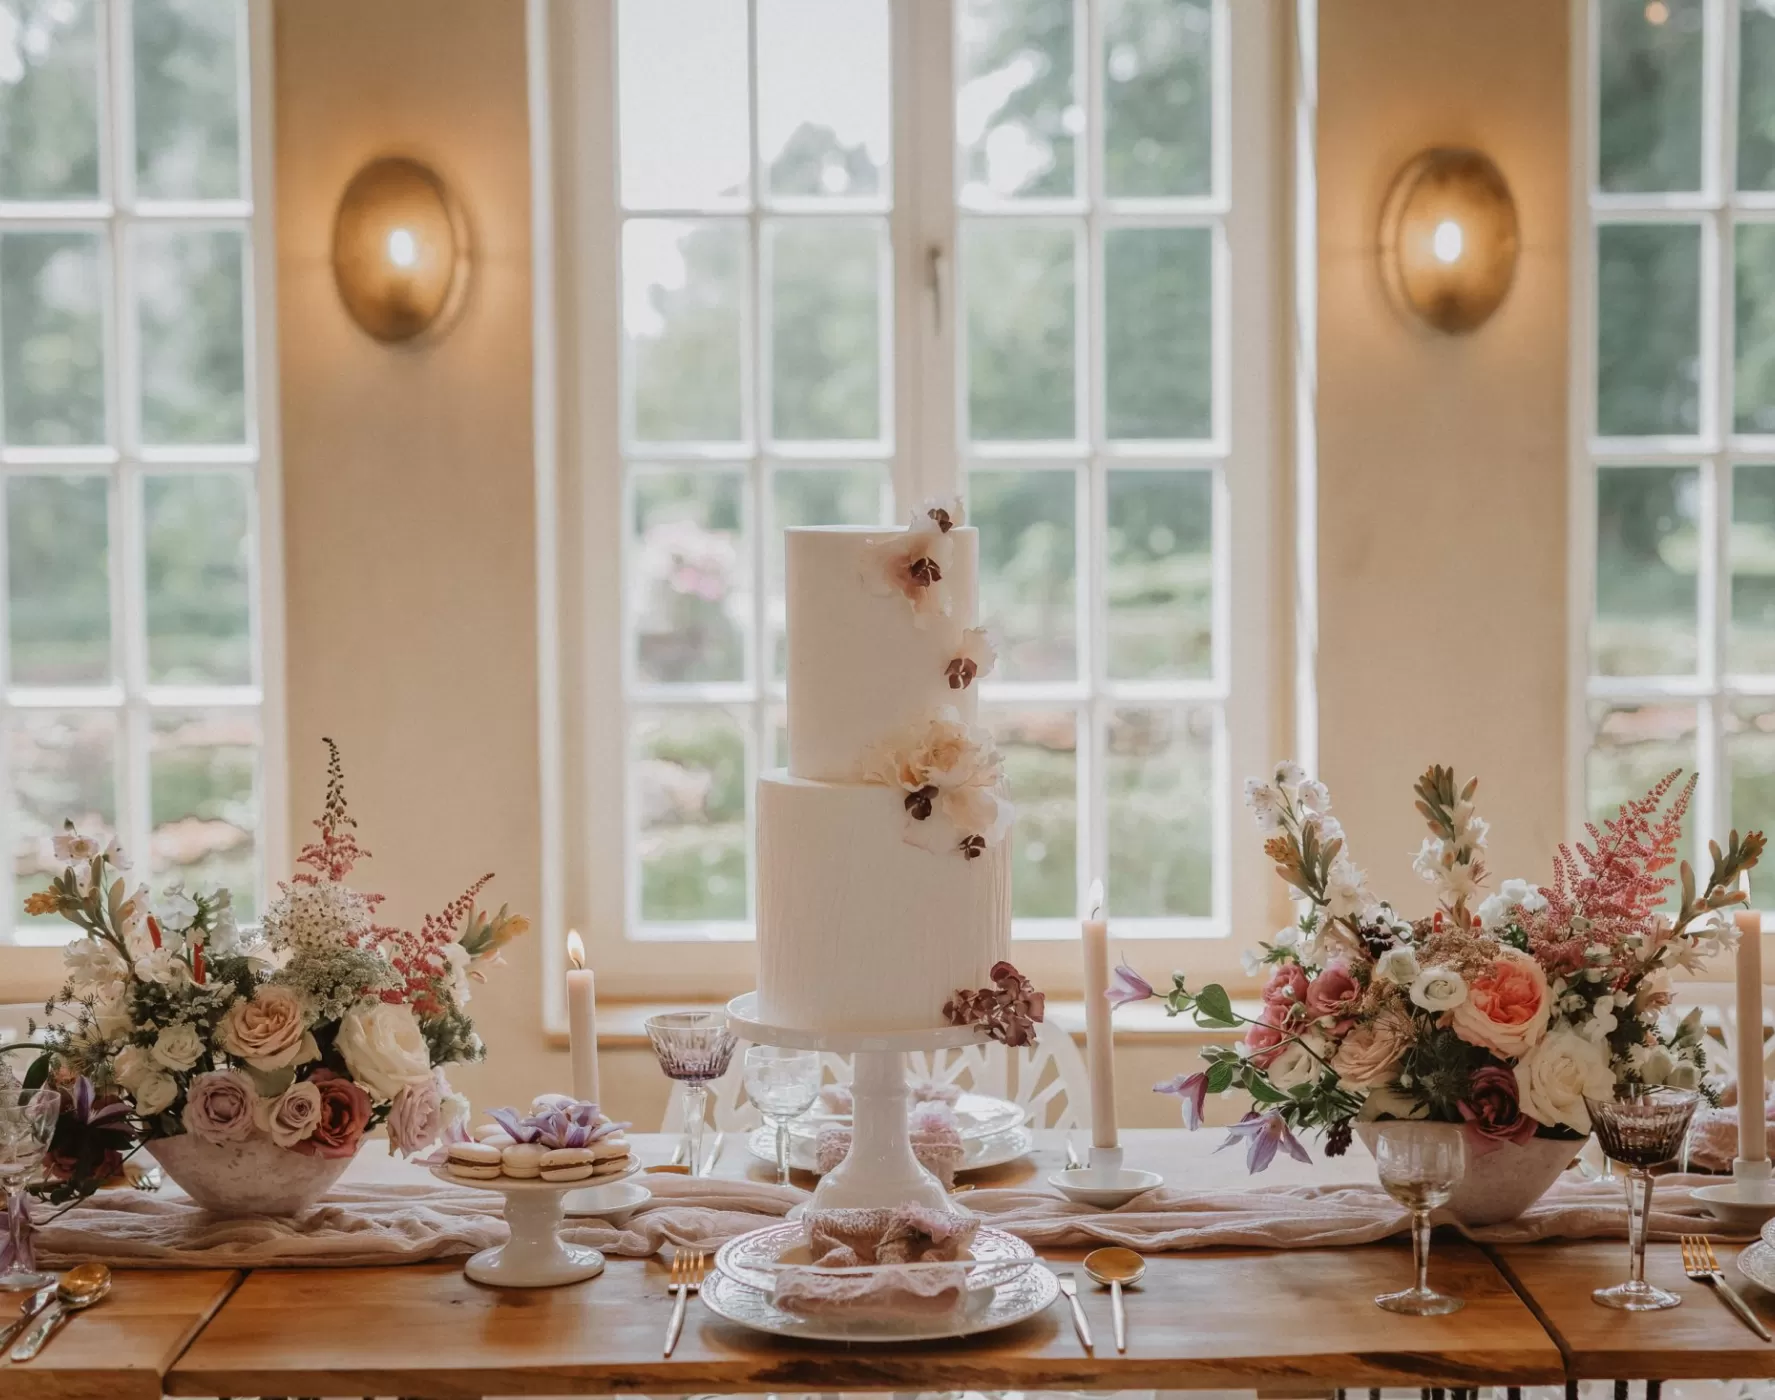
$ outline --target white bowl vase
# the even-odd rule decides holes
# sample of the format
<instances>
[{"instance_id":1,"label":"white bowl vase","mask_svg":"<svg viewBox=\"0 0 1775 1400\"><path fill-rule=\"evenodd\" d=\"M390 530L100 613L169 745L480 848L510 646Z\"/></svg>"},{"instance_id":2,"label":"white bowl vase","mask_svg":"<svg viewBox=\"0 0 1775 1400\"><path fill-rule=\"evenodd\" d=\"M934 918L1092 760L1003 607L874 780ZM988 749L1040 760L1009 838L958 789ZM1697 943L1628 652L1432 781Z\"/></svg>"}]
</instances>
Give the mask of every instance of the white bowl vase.
<instances>
[{"instance_id":1,"label":"white bowl vase","mask_svg":"<svg viewBox=\"0 0 1775 1400\"><path fill-rule=\"evenodd\" d=\"M1584 1141L1534 1137L1521 1144L1506 1143L1483 1155L1469 1154L1465 1173L1446 1210L1467 1226L1493 1225L1516 1219L1539 1200L1584 1147ZM1354 1127L1372 1155L1380 1123L1363 1121Z\"/></svg>"},{"instance_id":2,"label":"white bowl vase","mask_svg":"<svg viewBox=\"0 0 1775 1400\"><path fill-rule=\"evenodd\" d=\"M280 1147L259 1136L243 1142L217 1145L191 1134L153 1140L147 1147L170 1179L203 1209L226 1216L295 1216L315 1204L350 1166L353 1156L330 1158L298 1153Z\"/></svg>"}]
</instances>

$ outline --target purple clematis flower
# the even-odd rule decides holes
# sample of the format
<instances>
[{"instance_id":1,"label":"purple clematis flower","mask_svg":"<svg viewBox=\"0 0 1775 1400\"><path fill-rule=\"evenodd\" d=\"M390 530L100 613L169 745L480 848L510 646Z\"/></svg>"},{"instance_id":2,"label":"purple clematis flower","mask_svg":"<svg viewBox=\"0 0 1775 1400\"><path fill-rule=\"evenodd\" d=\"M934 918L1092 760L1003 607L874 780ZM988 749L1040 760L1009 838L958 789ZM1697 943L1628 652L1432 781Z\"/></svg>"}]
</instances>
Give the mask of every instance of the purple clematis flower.
<instances>
[{"instance_id":1,"label":"purple clematis flower","mask_svg":"<svg viewBox=\"0 0 1775 1400\"><path fill-rule=\"evenodd\" d=\"M1254 1111L1229 1129L1229 1136L1217 1151L1223 1150L1241 1139L1246 1143L1248 1173L1255 1174L1268 1169L1279 1146L1297 1160L1308 1164L1311 1160L1309 1154L1288 1128L1280 1110L1260 1114Z\"/></svg>"},{"instance_id":2,"label":"purple clematis flower","mask_svg":"<svg viewBox=\"0 0 1775 1400\"><path fill-rule=\"evenodd\" d=\"M1181 1099L1182 1118L1186 1128L1193 1131L1201 1125L1208 1088L1206 1071L1198 1071L1154 1086L1154 1093L1175 1094Z\"/></svg>"},{"instance_id":3,"label":"purple clematis flower","mask_svg":"<svg viewBox=\"0 0 1775 1400\"><path fill-rule=\"evenodd\" d=\"M1154 988L1124 961L1113 970L1105 995L1114 1009L1123 1005L1148 999L1155 996Z\"/></svg>"},{"instance_id":4,"label":"purple clematis flower","mask_svg":"<svg viewBox=\"0 0 1775 1400\"><path fill-rule=\"evenodd\" d=\"M489 1111L489 1115L516 1143L526 1143L536 1141L542 1132L536 1120L529 1117L521 1117L514 1108L496 1108Z\"/></svg>"}]
</instances>

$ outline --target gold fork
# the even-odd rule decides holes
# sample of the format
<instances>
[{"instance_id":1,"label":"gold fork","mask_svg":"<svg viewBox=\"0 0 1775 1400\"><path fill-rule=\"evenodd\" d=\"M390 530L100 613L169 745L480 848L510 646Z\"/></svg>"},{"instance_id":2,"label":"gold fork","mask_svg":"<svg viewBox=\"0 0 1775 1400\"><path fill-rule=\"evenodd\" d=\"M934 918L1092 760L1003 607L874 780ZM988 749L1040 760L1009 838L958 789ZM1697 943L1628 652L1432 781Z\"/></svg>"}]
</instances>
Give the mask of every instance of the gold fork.
<instances>
[{"instance_id":1,"label":"gold fork","mask_svg":"<svg viewBox=\"0 0 1775 1400\"><path fill-rule=\"evenodd\" d=\"M666 1359L672 1355L682 1330L689 1295L699 1290L708 1272L707 1254L700 1250L674 1249L670 1264L669 1290L676 1298L662 1354Z\"/></svg>"},{"instance_id":2,"label":"gold fork","mask_svg":"<svg viewBox=\"0 0 1775 1400\"><path fill-rule=\"evenodd\" d=\"M1766 1342L1773 1340L1770 1332L1731 1286L1725 1281L1709 1239L1704 1236L1685 1235L1680 1238L1684 1271L1689 1280L1708 1284L1749 1328Z\"/></svg>"}]
</instances>

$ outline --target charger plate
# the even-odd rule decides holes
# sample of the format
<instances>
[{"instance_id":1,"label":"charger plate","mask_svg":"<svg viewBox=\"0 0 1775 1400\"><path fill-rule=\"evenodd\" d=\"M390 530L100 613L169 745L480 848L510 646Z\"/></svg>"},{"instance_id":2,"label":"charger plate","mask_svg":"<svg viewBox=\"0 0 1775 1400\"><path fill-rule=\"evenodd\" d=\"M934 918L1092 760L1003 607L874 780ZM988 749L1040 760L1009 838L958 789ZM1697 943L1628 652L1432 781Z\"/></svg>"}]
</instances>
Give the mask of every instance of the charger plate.
<instances>
[{"instance_id":1,"label":"charger plate","mask_svg":"<svg viewBox=\"0 0 1775 1400\"><path fill-rule=\"evenodd\" d=\"M1775 1291L1775 1248L1761 1239L1747 1247L1738 1256L1738 1267L1745 1277L1764 1289Z\"/></svg>"},{"instance_id":2,"label":"charger plate","mask_svg":"<svg viewBox=\"0 0 1775 1400\"><path fill-rule=\"evenodd\" d=\"M970 1295L971 1303L946 1316L888 1320L834 1316L807 1318L777 1308L768 1294L720 1272L711 1274L699 1292L704 1304L714 1315L747 1328L792 1339L852 1343L925 1342L970 1336L1014 1325L1042 1312L1059 1296L1058 1281L1050 1270L1034 1261L1012 1280L990 1291Z\"/></svg>"},{"instance_id":3,"label":"charger plate","mask_svg":"<svg viewBox=\"0 0 1775 1400\"><path fill-rule=\"evenodd\" d=\"M983 1169L1009 1163L1029 1154L1034 1146L1033 1133L1026 1127L1019 1125L991 1135L963 1140L964 1157L956 1171L963 1172ZM788 1147L789 1164L796 1169L814 1173L817 1163L816 1138L791 1135ZM775 1129L767 1126L755 1130L747 1137L747 1149L764 1162L775 1163Z\"/></svg>"},{"instance_id":4,"label":"charger plate","mask_svg":"<svg viewBox=\"0 0 1775 1400\"><path fill-rule=\"evenodd\" d=\"M994 1096L962 1092L953 1107L963 1141L997 1135L1022 1125L1025 1120L1025 1111L1015 1102ZM816 1109L790 1122L790 1138L816 1139L820 1131L827 1126L851 1127L852 1114L827 1112ZM918 1106L909 1100L909 1108Z\"/></svg>"},{"instance_id":5,"label":"charger plate","mask_svg":"<svg viewBox=\"0 0 1775 1400\"><path fill-rule=\"evenodd\" d=\"M774 1282L773 1266L806 1244L806 1227L797 1221L765 1226L732 1238L718 1249L715 1261L717 1271L760 1292L769 1292ZM970 1292L1002 1284L1020 1274L1036 1256L1030 1244L1006 1232L982 1225L977 1230L970 1250L974 1266L969 1273Z\"/></svg>"}]
</instances>

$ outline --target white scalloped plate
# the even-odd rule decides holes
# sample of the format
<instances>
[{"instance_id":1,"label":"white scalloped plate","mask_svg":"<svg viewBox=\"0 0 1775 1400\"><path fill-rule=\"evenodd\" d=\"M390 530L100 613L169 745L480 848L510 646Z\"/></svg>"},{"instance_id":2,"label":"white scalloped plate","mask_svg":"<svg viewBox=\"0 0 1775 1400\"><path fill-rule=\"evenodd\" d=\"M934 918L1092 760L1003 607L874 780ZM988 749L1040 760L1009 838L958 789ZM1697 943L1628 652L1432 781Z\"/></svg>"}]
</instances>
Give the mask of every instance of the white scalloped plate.
<instances>
[{"instance_id":1,"label":"white scalloped plate","mask_svg":"<svg viewBox=\"0 0 1775 1400\"><path fill-rule=\"evenodd\" d=\"M984 1169L1015 1161L1031 1152L1034 1146L1033 1133L1026 1127L1018 1126L990 1136L963 1140L964 1159L957 1169L958 1173ZM789 1144L789 1163L794 1168L812 1173L816 1170L816 1139L791 1136ZM760 1127L747 1136L747 1148L753 1155L768 1163L775 1163L775 1133L772 1127Z\"/></svg>"},{"instance_id":2,"label":"white scalloped plate","mask_svg":"<svg viewBox=\"0 0 1775 1400\"><path fill-rule=\"evenodd\" d=\"M1775 1248L1763 1241L1759 1240L1747 1247L1740 1253L1737 1260L1740 1271L1750 1280L1766 1290L1775 1291Z\"/></svg>"},{"instance_id":3,"label":"white scalloped plate","mask_svg":"<svg viewBox=\"0 0 1775 1400\"><path fill-rule=\"evenodd\" d=\"M953 1107L962 1138L966 1141L997 1135L1023 1125L1025 1118L1024 1110L1012 1101L996 1097L963 1092ZM822 1112L817 1109L790 1122L791 1139L815 1140L822 1129L828 1126L851 1126L852 1115ZM917 1107L909 1101L909 1107Z\"/></svg>"}]
</instances>

